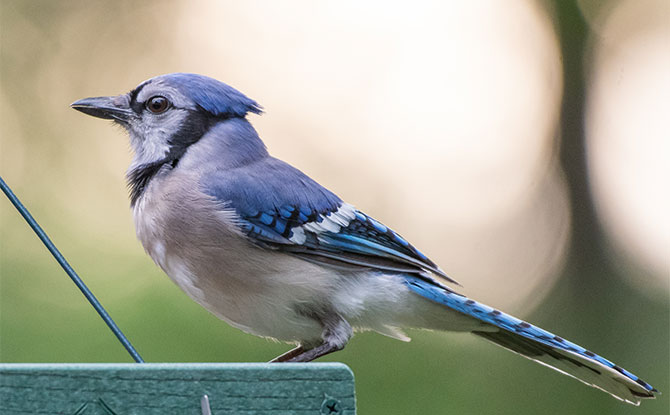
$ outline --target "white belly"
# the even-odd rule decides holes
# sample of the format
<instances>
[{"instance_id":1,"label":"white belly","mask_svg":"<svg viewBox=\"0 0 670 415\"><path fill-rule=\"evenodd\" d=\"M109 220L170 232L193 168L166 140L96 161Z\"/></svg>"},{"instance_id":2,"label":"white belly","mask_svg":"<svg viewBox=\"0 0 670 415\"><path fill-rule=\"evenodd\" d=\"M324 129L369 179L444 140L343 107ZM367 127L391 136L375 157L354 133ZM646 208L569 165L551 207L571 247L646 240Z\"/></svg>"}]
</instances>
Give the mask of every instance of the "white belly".
<instances>
[{"instance_id":1,"label":"white belly","mask_svg":"<svg viewBox=\"0 0 670 415\"><path fill-rule=\"evenodd\" d=\"M323 327L318 318L318 313L335 313L348 321L354 328L374 330L400 339L408 340L397 327L417 327L454 330L466 330L472 327L472 319L431 302L410 292L400 276L349 272L345 273L296 258L288 254L256 247L234 225L235 213L213 205L211 200L191 187L181 191L181 197L176 199L169 183L160 185L161 194L156 194L154 183L136 203L134 214L137 235L149 255L183 291L213 314L232 325L252 334L290 342L312 341L321 338Z\"/></svg>"}]
</instances>

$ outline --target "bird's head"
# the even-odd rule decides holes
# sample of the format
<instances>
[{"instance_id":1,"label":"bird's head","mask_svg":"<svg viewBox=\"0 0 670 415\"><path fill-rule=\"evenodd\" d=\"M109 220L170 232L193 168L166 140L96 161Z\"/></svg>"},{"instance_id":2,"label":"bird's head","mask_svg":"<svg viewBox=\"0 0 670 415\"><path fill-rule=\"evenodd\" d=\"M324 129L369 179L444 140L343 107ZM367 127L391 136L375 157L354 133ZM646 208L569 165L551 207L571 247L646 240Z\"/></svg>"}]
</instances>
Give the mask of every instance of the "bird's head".
<instances>
[{"instance_id":1,"label":"bird's head","mask_svg":"<svg viewBox=\"0 0 670 415\"><path fill-rule=\"evenodd\" d=\"M198 141L214 124L230 118L244 118L248 112L257 113L263 112L261 106L237 90L215 79L200 75L185 73L173 73L155 77L145 81L128 93L116 96L85 98L71 104L72 108L89 115L105 119L111 119L128 131L135 156L133 163L135 167L145 165L170 162L179 159L190 145Z\"/></svg>"}]
</instances>

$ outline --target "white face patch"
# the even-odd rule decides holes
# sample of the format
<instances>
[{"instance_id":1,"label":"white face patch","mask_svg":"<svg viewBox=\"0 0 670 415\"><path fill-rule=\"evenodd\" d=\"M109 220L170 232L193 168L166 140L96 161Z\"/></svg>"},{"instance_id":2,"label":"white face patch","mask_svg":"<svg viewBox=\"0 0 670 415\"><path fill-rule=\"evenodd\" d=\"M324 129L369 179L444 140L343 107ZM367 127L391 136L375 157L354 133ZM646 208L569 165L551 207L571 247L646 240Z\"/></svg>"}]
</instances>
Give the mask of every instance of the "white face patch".
<instances>
[{"instance_id":1,"label":"white face patch","mask_svg":"<svg viewBox=\"0 0 670 415\"><path fill-rule=\"evenodd\" d=\"M140 116L132 121L127 127L130 137L130 142L135 155L130 170L138 166L155 162L164 158L170 150L170 139L183 125L189 116L189 110L195 110L195 104L182 95L175 89L158 81L149 81L140 91L135 100L142 105L156 96L164 97L169 103L168 109L161 113L155 114L143 107Z\"/></svg>"},{"instance_id":2,"label":"white face patch","mask_svg":"<svg viewBox=\"0 0 670 415\"><path fill-rule=\"evenodd\" d=\"M172 108L161 114L152 114L147 111L138 122L132 124L129 128L130 142L134 152L135 156L131 165L131 170L135 167L143 164L147 164L158 161L164 158L170 149L169 139L182 126L189 114L186 110L176 108Z\"/></svg>"}]
</instances>

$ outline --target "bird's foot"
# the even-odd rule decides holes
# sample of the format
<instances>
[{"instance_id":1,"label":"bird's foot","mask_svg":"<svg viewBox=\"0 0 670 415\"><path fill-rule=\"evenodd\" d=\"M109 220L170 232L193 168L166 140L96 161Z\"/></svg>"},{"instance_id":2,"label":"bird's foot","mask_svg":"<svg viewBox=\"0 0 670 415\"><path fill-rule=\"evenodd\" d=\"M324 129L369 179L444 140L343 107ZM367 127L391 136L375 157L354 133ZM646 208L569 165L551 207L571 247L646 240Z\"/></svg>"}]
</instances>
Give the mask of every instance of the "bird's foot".
<instances>
[{"instance_id":1,"label":"bird's foot","mask_svg":"<svg viewBox=\"0 0 670 415\"><path fill-rule=\"evenodd\" d=\"M309 362L323 356L343 349L343 346L326 342L325 342L320 345L308 350L304 350L301 345L281 355L270 361L271 362Z\"/></svg>"},{"instance_id":2,"label":"bird's foot","mask_svg":"<svg viewBox=\"0 0 670 415\"><path fill-rule=\"evenodd\" d=\"M286 352L276 357L270 361L268 362L271 363L277 363L286 362L295 357L305 352L305 349L301 346L297 346L297 347Z\"/></svg>"}]
</instances>

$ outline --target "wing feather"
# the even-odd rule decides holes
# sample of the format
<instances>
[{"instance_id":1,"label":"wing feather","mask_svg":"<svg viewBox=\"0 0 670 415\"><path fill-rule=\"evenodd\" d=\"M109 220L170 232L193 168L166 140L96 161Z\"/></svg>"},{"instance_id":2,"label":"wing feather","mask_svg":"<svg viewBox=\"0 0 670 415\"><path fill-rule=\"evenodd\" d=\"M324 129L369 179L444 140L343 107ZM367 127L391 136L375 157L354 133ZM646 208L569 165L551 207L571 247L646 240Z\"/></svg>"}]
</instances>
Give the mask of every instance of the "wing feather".
<instances>
[{"instance_id":1,"label":"wing feather","mask_svg":"<svg viewBox=\"0 0 670 415\"><path fill-rule=\"evenodd\" d=\"M285 251L300 258L328 266L352 269L357 267L390 272L414 273L431 282L443 286L428 275L431 274L455 284L438 266L396 232L346 203L295 168L277 159L269 158L264 161L207 177L202 184L205 192L213 197L224 206L233 207L239 216L238 225L252 242L265 248Z\"/></svg>"}]
</instances>

